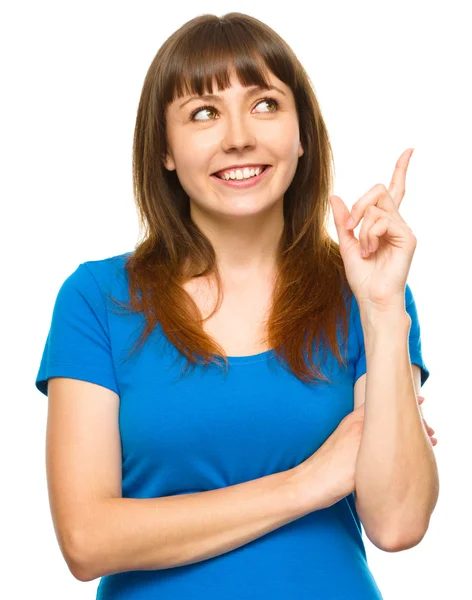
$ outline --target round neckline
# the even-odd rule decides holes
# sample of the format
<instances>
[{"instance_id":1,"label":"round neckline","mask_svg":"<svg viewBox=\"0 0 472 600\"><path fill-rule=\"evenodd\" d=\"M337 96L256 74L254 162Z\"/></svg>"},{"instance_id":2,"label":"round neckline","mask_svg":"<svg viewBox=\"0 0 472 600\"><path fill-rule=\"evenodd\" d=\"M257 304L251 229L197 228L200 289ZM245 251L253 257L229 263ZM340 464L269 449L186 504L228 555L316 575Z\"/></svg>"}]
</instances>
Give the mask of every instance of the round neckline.
<instances>
[{"instance_id":1,"label":"round neckline","mask_svg":"<svg viewBox=\"0 0 472 600\"><path fill-rule=\"evenodd\" d=\"M270 349L260 353L251 355L241 356L227 356L228 363L237 365L238 364L244 364L261 362L274 355L274 349Z\"/></svg>"}]
</instances>

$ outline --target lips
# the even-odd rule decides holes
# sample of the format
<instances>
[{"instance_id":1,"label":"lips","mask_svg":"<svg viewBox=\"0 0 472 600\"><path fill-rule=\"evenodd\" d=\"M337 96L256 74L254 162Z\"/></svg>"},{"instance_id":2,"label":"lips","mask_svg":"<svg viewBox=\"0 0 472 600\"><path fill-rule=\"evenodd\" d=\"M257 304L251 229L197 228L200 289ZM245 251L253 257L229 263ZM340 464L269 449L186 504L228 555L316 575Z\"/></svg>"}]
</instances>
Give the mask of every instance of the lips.
<instances>
[{"instance_id":1,"label":"lips","mask_svg":"<svg viewBox=\"0 0 472 600\"><path fill-rule=\"evenodd\" d=\"M259 173L261 174L252 177L237 179L239 178L231 179L232 178L219 177L215 175L209 176L213 178L217 181L217 186L221 186L231 188L235 190L242 190L252 188L269 179L273 169L273 165L268 165Z\"/></svg>"},{"instance_id":2,"label":"lips","mask_svg":"<svg viewBox=\"0 0 472 600\"><path fill-rule=\"evenodd\" d=\"M217 172L216 172L211 175L219 177L220 176L224 173L228 171L235 171L239 170L243 171L245 168L254 169L261 167L263 167L263 169L260 173L264 172L269 165L265 164L267 165L259 165L248 167L240 167L226 168Z\"/></svg>"}]
</instances>

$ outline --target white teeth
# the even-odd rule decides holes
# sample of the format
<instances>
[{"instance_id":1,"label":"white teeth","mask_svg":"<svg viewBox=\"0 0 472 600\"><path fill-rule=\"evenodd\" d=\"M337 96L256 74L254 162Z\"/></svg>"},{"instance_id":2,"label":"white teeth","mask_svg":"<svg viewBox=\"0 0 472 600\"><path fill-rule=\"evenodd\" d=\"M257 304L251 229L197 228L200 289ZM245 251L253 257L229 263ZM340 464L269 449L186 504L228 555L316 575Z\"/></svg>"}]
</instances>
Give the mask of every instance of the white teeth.
<instances>
[{"instance_id":1,"label":"white teeth","mask_svg":"<svg viewBox=\"0 0 472 600\"><path fill-rule=\"evenodd\" d=\"M238 180L247 179L253 176L257 176L263 171L264 167L252 168L247 168L247 167L242 170L238 169L234 171L229 171L225 172L221 175L217 175L222 179L228 180L231 179L236 179Z\"/></svg>"}]
</instances>

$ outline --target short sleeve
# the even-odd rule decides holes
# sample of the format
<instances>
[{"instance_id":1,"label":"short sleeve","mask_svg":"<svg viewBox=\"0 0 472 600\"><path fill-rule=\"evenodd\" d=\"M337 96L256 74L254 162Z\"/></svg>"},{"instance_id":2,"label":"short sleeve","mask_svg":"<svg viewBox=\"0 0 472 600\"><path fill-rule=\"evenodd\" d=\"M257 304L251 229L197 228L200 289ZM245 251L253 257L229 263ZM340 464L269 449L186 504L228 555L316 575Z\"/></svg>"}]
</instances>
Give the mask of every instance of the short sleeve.
<instances>
[{"instance_id":1,"label":"short sleeve","mask_svg":"<svg viewBox=\"0 0 472 600\"><path fill-rule=\"evenodd\" d=\"M105 300L95 277L86 263L82 263L64 282L60 288L56 298L49 330L36 380L36 388L47 396L48 390L48 379L55 376L67 377L91 382L106 387L119 394L112 357Z\"/></svg>"},{"instance_id":2,"label":"short sleeve","mask_svg":"<svg viewBox=\"0 0 472 600\"><path fill-rule=\"evenodd\" d=\"M422 387L429 377L430 372L423 360L421 342L421 331L416 304L410 286L406 283L405 294L405 307L411 319L411 323L408 340L409 344L410 363L418 365L421 369L421 385ZM366 372L366 360L363 330L360 318L359 307L353 294L352 301L352 305L354 324L359 342L359 353L355 368L355 381Z\"/></svg>"}]
</instances>

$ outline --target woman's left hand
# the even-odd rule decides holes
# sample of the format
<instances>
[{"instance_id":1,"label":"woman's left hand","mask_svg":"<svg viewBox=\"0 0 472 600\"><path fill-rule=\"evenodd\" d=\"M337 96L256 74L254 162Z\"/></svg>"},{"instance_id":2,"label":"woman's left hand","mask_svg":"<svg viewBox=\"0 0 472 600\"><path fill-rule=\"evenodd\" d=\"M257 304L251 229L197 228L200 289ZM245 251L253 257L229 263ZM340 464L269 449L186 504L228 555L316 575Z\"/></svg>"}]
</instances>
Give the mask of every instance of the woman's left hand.
<instances>
[{"instance_id":1,"label":"woman's left hand","mask_svg":"<svg viewBox=\"0 0 472 600\"><path fill-rule=\"evenodd\" d=\"M422 416L422 420L425 426L426 430L427 433L430 439L431 444L434 446L437 444L437 438L433 437L435 430L430 427L427 423L423 416L423 415L422 411L420 406L420 412ZM424 397L417 395L418 406L419 405L421 405L424 401Z\"/></svg>"},{"instance_id":2,"label":"woman's left hand","mask_svg":"<svg viewBox=\"0 0 472 600\"><path fill-rule=\"evenodd\" d=\"M415 235L399 213L399 209L405 193L405 183L407 168L414 149L408 149L398 158L388 191L384 184L377 184L372 188L354 204L350 213L340 196L333 195L329 197L339 240L339 245L349 285L359 305L383 309L404 305L407 278L417 243ZM358 241L354 234L354 230L363 218ZM354 222L348 226L347 221L351 215ZM366 258L361 255L362 249L367 251Z\"/></svg>"}]
</instances>

